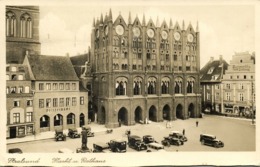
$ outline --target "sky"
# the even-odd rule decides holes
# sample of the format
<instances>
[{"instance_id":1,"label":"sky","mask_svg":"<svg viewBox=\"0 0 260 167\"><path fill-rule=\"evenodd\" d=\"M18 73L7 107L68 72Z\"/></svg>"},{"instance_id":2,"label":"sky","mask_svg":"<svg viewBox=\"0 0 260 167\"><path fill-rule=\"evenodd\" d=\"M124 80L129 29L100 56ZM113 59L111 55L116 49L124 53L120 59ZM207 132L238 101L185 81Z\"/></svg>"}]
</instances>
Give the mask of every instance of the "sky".
<instances>
[{"instance_id":1,"label":"sky","mask_svg":"<svg viewBox=\"0 0 260 167\"><path fill-rule=\"evenodd\" d=\"M67 52L71 56L82 54L88 51L88 47L91 46L90 41L93 19L100 18L101 14L106 15L111 7L113 18L114 21L120 13L128 24L129 11L131 12L132 22L137 15L141 21L144 14L147 22L151 17L155 24L158 16L160 24L165 19L169 26L170 18L171 18L174 25L177 21L181 26L184 19L186 29L189 23L191 23L195 29L198 21L200 36L200 46L201 68L209 61L210 57L214 57L214 59L219 59L219 55L222 55L225 60L229 63L235 52L243 52L248 51L251 53L255 51L255 10L254 6L249 4L245 5L235 4L237 5L225 4L197 4L192 5L188 4L160 3L147 3L147 1L140 1L141 3L136 4L128 2L129 3L93 3L80 4L46 5L40 6L40 40L42 47L42 54L49 55L66 55ZM100 2L104 1L96 1Z\"/></svg>"}]
</instances>

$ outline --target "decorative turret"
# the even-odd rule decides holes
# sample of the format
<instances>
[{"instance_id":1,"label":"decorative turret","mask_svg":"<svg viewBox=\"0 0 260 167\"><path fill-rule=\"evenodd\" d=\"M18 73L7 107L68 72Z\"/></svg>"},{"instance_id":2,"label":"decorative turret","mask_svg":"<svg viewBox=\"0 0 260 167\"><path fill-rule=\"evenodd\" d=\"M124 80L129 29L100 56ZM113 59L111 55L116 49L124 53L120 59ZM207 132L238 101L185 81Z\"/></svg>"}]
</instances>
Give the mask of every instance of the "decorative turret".
<instances>
[{"instance_id":1,"label":"decorative turret","mask_svg":"<svg viewBox=\"0 0 260 167\"><path fill-rule=\"evenodd\" d=\"M103 24L103 14L101 12L100 22L100 26L104 25Z\"/></svg>"},{"instance_id":2,"label":"decorative turret","mask_svg":"<svg viewBox=\"0 0 260 167\"><path fill-rule=\"evenodd\" d=\"M156 27L160 27L159 21L159 17L157 15Z\"/></svg>"},{"instance_id":3,"label":"decorative turret","mask_svg":"<svg viewBox=\"0 0 260 167\"><path fill-rule=\"evenodd\" d=\"M112 16L112 14L111 7L109 11L108 21L113 21Z\"/></svg>"},{"instance_id":4,"label":"decorative turret","mask_svg":"<svg viewBox=\"0 0 260 167\"><path fill-rule=\"evenodd\" d=\"M170 19L170 23L169 26L170 24L169 28L171 29L175 28L173 26L172 19Z\"/></svg>"},{"instance_id":5,"label":"decorative turret","mask_svg":"<svg viewBox=\"0 0 260 167\"><path fill-rule=\"evenodd\" d=\"M146 23L145 19L145 15L143 13L143 17L142 26L145 26L146 25L145 21Z\"/></svg>"},{"instance_id":6,"label":"decorative turret","mask_svg":"<svg viewBox=\"0 0 260 167\"><path fill-rule=\"evenodd\" d=\"M108 19L107 12L105 16L104 22L107 22Z\"/></svg>"},{"instance_id":7,"label":"decorative turret","mask_svg":"<svg viewBox=\"0 0 260 167\"><path fill-rule=\"evenodd\" d=\"M182 30L185 30L185 24L183 19Z\"/></svg>"},{"instance_id":8,"label":"decorative turret","mask_svg":"<svg viewBox=\"0 0 260 167\"><path fill-rule=\"evenodd\" d=\"M130 11L129 13L128 24L132 24L131 13Z\"/></svg>"}]
</instances>

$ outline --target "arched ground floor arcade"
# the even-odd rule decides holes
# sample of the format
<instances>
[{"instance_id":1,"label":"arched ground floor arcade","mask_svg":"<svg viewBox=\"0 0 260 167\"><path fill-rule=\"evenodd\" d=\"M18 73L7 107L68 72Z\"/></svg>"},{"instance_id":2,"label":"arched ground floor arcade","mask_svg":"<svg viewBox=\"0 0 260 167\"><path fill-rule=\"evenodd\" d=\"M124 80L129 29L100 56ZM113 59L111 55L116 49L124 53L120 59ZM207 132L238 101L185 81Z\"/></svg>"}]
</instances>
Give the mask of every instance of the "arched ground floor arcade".
<instances>
[{"instance_id":1,"label":"arched ground floor arcade","mask_svg":"<svg viewBox=\"0 0 260 167\"><path fill-rule=\"evenodd\" d=\"M193 97L162 97L142 98L134 99L136 98L129 99L123 98L125 99L116 98L112 100L111 99L107 100L106 99L98 100L103 102L101 103L96 103L98 109L97 114L97 122L101 124L105 124L109 128L119 127L119 125L123 126L134 125L138 123L145 123L149 121L160 122L165 120L169 121L179 119L184 120L190 118L198 118L201 114L200 96L195 96Z\"/></svg>"}]
</instances>

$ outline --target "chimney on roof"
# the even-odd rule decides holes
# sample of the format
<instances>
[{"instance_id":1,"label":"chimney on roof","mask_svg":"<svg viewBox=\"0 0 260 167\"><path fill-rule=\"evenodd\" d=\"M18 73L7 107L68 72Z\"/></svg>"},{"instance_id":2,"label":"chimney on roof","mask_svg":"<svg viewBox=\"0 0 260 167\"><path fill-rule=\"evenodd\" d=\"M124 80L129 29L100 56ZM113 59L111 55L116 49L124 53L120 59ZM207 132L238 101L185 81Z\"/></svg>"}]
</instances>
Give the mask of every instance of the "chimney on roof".
<instances>
[{"instance_id":1,"label":"chimney on roof","mask_svg":"<svg viewBox=\"0 0 260 167\"><path fill-rule=\"evenodd\" d=\"M221 65L223 62L223 56L221 55L219 55L219 64Z\"/></svg>"},{"instance_id":2,"label":"chimney on roof","mask_svg":"<svg viewBox=\"0 0 260 167\"><path fill-rule=\"evenodd\" d=\"M215 57L210 57L210 62L213 62L214 58Z\"/></svg>"}]
</instances>

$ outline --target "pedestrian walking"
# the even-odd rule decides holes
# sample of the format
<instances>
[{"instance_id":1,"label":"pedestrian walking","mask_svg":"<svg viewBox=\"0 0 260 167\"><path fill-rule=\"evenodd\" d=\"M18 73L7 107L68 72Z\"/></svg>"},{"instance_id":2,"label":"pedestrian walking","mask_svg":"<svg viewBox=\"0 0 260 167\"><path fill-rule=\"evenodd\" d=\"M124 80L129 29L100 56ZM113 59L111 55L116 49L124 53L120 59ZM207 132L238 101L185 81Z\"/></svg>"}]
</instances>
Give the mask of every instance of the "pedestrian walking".
<instances>
[{"instance_id":1,"label":"pedestrian walking","mask_svg":"<svg viewBox=\"0 0 260 167\"><path fill-rule=\"evenodd\" d=\"M121 119L118 120L119 124L119 127L121 127Z\"/></svg>"},{"instance_id":2,"label":"pedestrian walking","mask_svg":"<svg viewBox=\"0 0 260 167\"><path fill-rule=\"evenodd\" d=\"M183 129L183 134L185 137L185 129Z\"/></svg>"},{"instance_id":3,"label":"pedestrian walking","mask_svg":"<svg viewBox=\"0 0 260 167\"><path fill-rule=\"evenodd\" d=\"M199 122L197 120L196 123L196 127L198 127Z\"/></svg>"}]
</instances>

